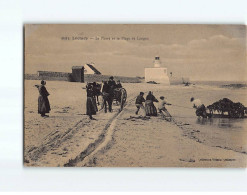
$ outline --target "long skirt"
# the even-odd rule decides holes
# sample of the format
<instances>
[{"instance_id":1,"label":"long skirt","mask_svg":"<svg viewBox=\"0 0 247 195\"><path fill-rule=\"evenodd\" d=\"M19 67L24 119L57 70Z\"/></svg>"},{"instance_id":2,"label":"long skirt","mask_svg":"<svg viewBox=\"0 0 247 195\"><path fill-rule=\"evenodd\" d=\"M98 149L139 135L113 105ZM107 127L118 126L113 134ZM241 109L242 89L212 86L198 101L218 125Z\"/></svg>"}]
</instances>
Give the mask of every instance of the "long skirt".
<instances>
[{"instance_id":1,"label":"long skirt","mask_svg":"<svg viewBox=\"0 0 247 195\"><path fill-rule=\"evenodd\" d=\"M50 104L48 99L47 96L41 96L41 94L38 98L38 113L41 114L49 113L51 109L50 108Z\"/></svg>"},{"instance_id":2,"label":"long skirt","mask_svg":"<svg viewBox=\"0 0 247 195\"><path fill-rule=\"evenodd\" d=\"M146 116L157 116L157 110L153 103L154 102L150 100L146 100L145 103L145 108Z\"/></svg>"},{"instance_id":3,"label":"long skirt","mask_svg":"<svg viewBox=\"0 0 247 195\"><path fill-rule=\"evenodd\" d=\"M86 114L90 116L92 115L96 115L97 109L97 107L95 99L92 97L87 97L86 108Z\"/></svg>"},{"instance_id":4,"label":"long skirt","mask_svg":"<svg viewBox=\"0 0 247 195\"><path fill-rule=\"evenodd\" d=\"M96 103L96 98L93 98L93 105L96 112L98 112L97 101Z\"/></svg>"}]
</instances>

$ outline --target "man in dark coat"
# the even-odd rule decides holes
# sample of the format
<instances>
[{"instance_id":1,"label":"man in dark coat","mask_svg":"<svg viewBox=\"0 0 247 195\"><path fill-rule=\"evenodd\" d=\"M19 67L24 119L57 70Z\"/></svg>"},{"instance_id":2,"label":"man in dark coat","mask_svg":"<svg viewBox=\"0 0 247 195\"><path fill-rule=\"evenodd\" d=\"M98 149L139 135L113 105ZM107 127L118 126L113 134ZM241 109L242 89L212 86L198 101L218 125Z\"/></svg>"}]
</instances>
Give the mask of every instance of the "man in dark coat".
<instances>
[{"instance_id":1,"label":"man in dark coat","mask_svg":"<svg viewBox=\"0 0 247 195\"><path fill-rule=\"evenodd\" d=\"M109 76L108 85L111 87L109 88L114 88L112 89L116 88L116 81L115 83L114 78L112 75L110 78Z\"/></svg>"},{"instance_id":2,"label":"man in dark coat","mask_svg":"<svg viewBox=\"0 0 247 195\"><path fill-rule=\"evenodd\" d=\"M114 78L115 77L111 76L108 81L109 89L109 95L108 100L109 110L111 113L112 109L112 104L114 97L114 91L116 88L116 81L115 83Z\"/></svg>"},{"instance_id":3,"label":"man in dark coat","mask_svg":"<svg viewBox=\"0 0 247 195\"><path fill-rule=\"evenodd\" d=\"M135 104L136 104L137 109L135 113L137 114L135 115L137 115L141 107L144 111L145 113L144 105L143 107L143 102L145 102L145 100L143 96L144 96L144 93L142 92L139 93L141 94L137 96Z\"/></svg>"},{"instance_id":4,"label":"man in dark coat","mask_svg":"<svg viewBox=\"0 0 247 195\"><path fill-rule=\"evenodd\" d=\"M38 105L38 113L41 114L42 117L47 117L49 116L44 114L51 112L49 111L51 110L50 108L50 104L48 98L49 94L45 87L46 83L43 79L41 82L41 85L35 85L38 89L39 90Z\"/></svg>"},{"instance_id":5,"label":"man in dark coat","mask_svg":"<svg viewBox=\"0 0 247 195\"><path fill-rule=\"evenodd\" d=\"M103 89L102 88L103 100L104 100L103 104L105 109L105 114L107 111L107 105L108 103L109 111L110 113L112 110L112 101L113 99L110 85L106 82L104 82Z\"/></svg>"}]
</instances>

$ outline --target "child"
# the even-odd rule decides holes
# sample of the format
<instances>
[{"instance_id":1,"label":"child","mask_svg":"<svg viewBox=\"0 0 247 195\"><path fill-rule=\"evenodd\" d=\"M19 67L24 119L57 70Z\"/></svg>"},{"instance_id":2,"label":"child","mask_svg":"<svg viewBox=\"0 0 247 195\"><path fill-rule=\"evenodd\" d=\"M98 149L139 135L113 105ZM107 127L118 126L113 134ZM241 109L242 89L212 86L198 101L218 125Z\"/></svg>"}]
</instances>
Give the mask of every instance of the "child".
<instances>
[{"instance_id":1,"label":"child","mask_svg":"<svg viewBox=\"0 0 247 195\"><path fill-rule=\"evenodd\" d=\"M158 106L159 113L160 113L165 117L172 117L165 107L165 105L172 105L168 103L164 100L164 96L161 96L160 99ZM165 116L164 114L165 112Z\"/></svg>"}]
</instances>

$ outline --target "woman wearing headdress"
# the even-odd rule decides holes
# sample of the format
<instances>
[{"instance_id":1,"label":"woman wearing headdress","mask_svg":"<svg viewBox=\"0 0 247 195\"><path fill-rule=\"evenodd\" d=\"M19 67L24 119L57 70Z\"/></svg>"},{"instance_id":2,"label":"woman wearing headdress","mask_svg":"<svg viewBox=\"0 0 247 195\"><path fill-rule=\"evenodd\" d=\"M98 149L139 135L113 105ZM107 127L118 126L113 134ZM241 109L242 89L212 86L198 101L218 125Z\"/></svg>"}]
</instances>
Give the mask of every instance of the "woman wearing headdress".
<instances>
[{"instance_id":1,"label":"woman wearing headdress","mask_svg":"<svg viewBox=\"0 0 247 195\"><path fill-rule=\"evenodd\" d=\"M49 94L45 87L46 83L46 81L42 80L41 83L41 85L36 85L36 87L37 87L39 91L38 104L38 113L41 114L42 117L49 117L46 115L45 114L50 112L51 108L50 110L50 104L48 98Z\"/></svg>"},{"instance_id":2,"label":"woman wearing headdress","mask_svg":"<svg viewBox=\"0 0 247 195\"><path fill-rule=\"evenodd\" d=\"M156 107L155 107L153 102L158 102L158 101L152 93L150 90L146 98L145 104L145 108L146 116L157 116L157 111Z\"/></svg>"}]
</instances>

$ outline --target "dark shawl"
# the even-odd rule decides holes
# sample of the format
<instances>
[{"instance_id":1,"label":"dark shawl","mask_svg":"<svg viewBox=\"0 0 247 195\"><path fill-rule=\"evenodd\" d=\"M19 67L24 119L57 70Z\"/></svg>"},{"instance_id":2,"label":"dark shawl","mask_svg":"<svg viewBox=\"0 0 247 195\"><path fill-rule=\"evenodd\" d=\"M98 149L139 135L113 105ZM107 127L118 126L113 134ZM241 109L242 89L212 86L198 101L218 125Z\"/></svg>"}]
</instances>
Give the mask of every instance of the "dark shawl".
<instances>
[{"instance_id":1,"label":"dark shawl","mask_svg":"<svg viewBox=\"0 0 247 195\"><path fill-rule=\"evenodd\" d=\"M87 95L86 110L86 114L90 116L91 115L96 115L97 110L98 111L95 98L94 95L93 89L91 88L87 88Z\"/></svg>"},{"instance_id":2,"label":"dark shawl","mask_svg":"<svg viewBox=\"0 0 247 195\"><path fill-rule=\"evenodd\" d=\"M157 116L157 110L153 103L154 102L158 102L158 101L152 94L148 94L150 95L147 95L145 103L145 107L146 115L149 116Z\"/></svg>"},{"instance_id":3,"label":"dark shawl","mask_svg":"<svg viewBox=\"0 0 247 195\"><path fill-rule=\"evenodd\" d=\"M49 94L44 85L40 85L38 88L39 92L38 103L38 113L41 114L49 113L51 109L50 108L50 104L48 98Z\"/></svg>"}]
</instances>

